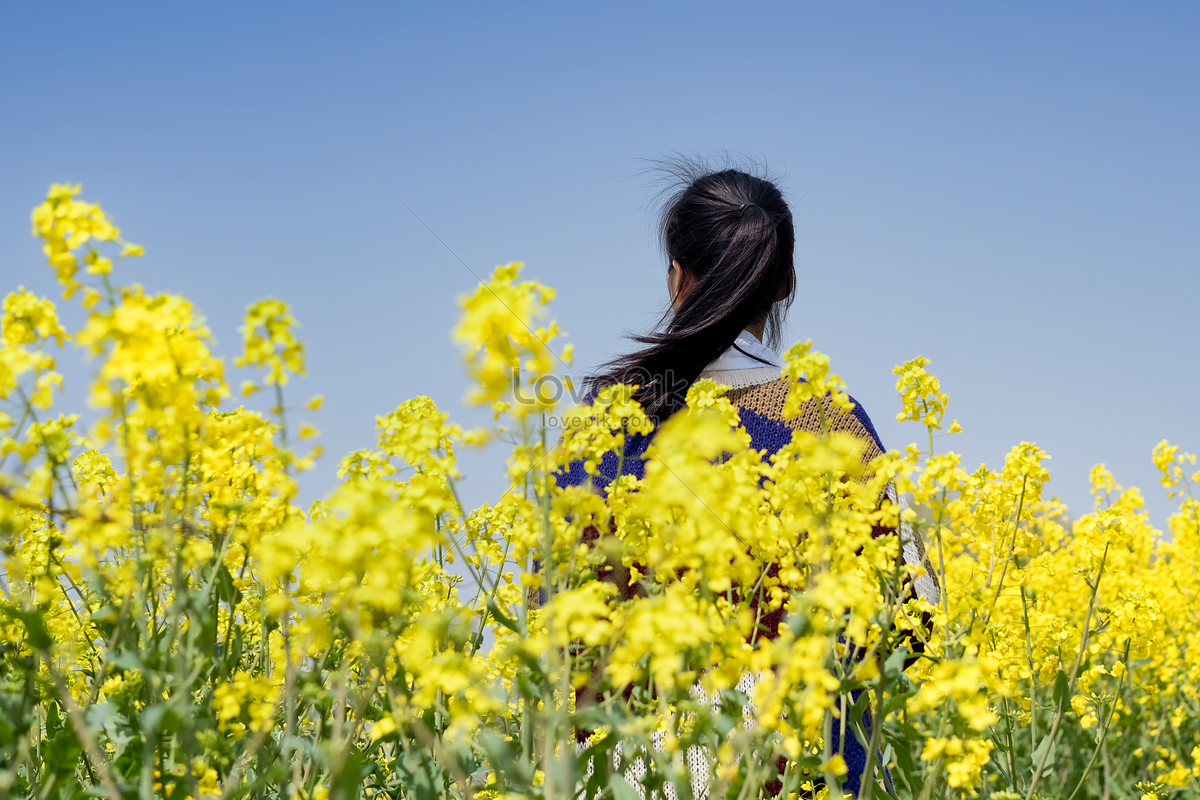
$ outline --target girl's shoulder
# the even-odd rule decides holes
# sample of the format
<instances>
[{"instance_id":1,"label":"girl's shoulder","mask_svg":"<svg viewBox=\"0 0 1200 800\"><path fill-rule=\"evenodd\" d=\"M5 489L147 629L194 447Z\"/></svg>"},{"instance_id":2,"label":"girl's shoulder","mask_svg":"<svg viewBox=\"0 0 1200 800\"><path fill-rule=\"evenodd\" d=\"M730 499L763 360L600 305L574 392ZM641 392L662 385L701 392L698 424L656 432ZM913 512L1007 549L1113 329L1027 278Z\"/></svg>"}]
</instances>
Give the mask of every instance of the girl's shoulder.
<instances>
[{"instance_id":1,"label":"girl's shoulder","mask_svg":"<svg viewBox=\"0 0 1200 800\"><path fill-rule=\"evenodd\" d=\"M885 451L882 442L869 416L860 403L850 397L853 407L851 411L845 412L833 406L831 397L815 398L804 403L796 416L787 419L783 412L792 383L787 377L728 391L726 397L738 407L742 425L751 436L753 447L773 452L791 439L792 432L798 430L821 433L827 423L831 432L842 432L851 434L866 441L868 446L863 459L869 460Z\"/></svg>"},{"instance_id":2,"label":"girl's shoulder","mask_svg":"<svg viewBox=\"0 0 1200 800\"><path fill-rule=\"evenodd\" d=\"M630 474L640 479L644 476L644 455L652 437L652 433L630 432L626 434L623 453L609 452L604 453L597 467L599 475L589 475L585 470L582 458L556 470L554 477L559 487L575 486L589 484L604 497L607 485L620 474ZM584 394L571 413L582 414L585 418L572 420L572 424L591 424L587 416L589 407L593 405L598 395L605 387L593 384Z\"/></svg>"}]
</instances>

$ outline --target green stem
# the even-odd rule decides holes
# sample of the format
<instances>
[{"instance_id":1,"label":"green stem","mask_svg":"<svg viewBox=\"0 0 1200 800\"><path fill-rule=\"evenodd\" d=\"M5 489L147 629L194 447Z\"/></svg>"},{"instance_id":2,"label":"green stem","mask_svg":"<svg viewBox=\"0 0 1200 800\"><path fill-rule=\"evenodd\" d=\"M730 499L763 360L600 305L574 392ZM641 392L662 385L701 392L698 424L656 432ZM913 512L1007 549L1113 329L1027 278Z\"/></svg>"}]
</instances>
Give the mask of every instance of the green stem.
<instances>
[{"instance_id":1,"label":"green stem","mask_svg":"<svg viewBox=\"0 0 1200 800\"><path fill-rule=\"evenodd\" d=\"M1034 661L1031 628L1029 617L1028 598L1023 583L1020 590L1023 612L1023 621L1025 632L1028 664L1030 671L1030 698L1032 706L1034 685L1036 671ZM1036 749L1037 744L1036 727L1036 713L1032 713L1031 708L1030 723L1032 746ZM1018 561L1018 570L1020 566Z\"/></svg>"},{"instance_id":2,"label":"green stem","mask_svg":"<svg viewBox=\"0 0 1200 800\"><path fill-rule=\"evenodd\" d=\"M1090 629L1090 621L1094 612L1096 599L1110 544L1106 544L1095 580L1092 584L1092 589L1088 607L1084 622L1079 650L1070 675L1066 692L1068 696L1073 692L1075 684L1088 644ZM1025 800L1032 800L1036 788L1043 772L1064 714L1069 702L1065 699L1057 705L1048 735L1049 740L1035 768Z\"/></svg>"},{"instance_id":3,"label":"green stem","mask_svg":"<svg viewBox=\"0 0 1200 800\"><path fill-rule=\"evenodd\" d=\"M1114 715L1117 707L1117 698L1115 694L1100 734L1096 746L1077 784L1066 800L1073 800L1084 785L1103 748ZM1122 663L1124 665L1128 660L1131 642L1127 640ZM1117 694L1119 694L1121 687L1128 672L1127 667L1122 673L1118 682Z\"/></svg>"}]
</instances>

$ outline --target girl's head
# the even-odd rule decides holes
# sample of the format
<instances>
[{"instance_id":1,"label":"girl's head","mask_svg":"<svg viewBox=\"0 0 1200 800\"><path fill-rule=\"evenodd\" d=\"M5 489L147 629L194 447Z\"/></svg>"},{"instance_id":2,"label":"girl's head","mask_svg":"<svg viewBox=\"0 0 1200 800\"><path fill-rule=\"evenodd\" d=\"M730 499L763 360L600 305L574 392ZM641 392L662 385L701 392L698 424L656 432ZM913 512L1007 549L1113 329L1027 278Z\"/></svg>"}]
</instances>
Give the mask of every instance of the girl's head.
<instances>
[{"instance_id":1,"label":"girl's head","mask_svg":"<svg viewBox=\"0 0 1200 800\"><path fill-rule=\"evenodd\" d=\"M595 387L621 382L640 385L636 396L652 417L663 419L682 405L687 389L705 367L727 349L745 328L763 332L766 343L777 347L783 314L791 299L795 283L793 223L791 213L778 188L769 180L735 169L711 170L687 161L675 161L667 169L681 184L663 206L659 232L664 252L671 305L657 331L634 337L644 348L607 364L590 382Z\"/></svg>"}]
</instances>

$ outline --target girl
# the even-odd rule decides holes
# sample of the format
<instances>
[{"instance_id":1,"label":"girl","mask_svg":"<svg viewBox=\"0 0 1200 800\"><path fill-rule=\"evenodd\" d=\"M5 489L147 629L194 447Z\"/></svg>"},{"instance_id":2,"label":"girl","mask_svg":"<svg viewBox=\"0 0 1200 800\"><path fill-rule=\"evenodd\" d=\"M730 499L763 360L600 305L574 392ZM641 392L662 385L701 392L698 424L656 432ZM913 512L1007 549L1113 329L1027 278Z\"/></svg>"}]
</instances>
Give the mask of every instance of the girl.
<instances>
[{"instance_id":1,"label":"girl","mask_svg":"<svg viewBox=\"0 0 1200 800\"><path fill-rule=\"evenodd\" d=\"M615 383L639 385L635 396L652 420L659 423L682 406L688 387L702 376L731 387L726 396L738 407L740 422L751 437L751 447L772 455L790 441L794 430L822 433L822 417L834 430L851 433L865 442L864 462L884 452L870 419L856 402L852 414L822 413L817 403L808 403L800 416L786 420L781 412L791 383L781 375L782 364L777 354L782 318L793 298L795 285L793 219L780 190L768 180L732 168L713 172L697 165L677 162L672 169L684 184L665 204L660 223L661 243L666 255L670 307L659 330L635 338L643 347L608 364L588 380L589 402L600 388ZM619 463L625 473L642 477L649 435L629 435L623 458L607 453L593 486L601 492L616 477ZM849 740L840 744L848 769L843 791L855 795L866 755L861 742ZM904 563L926 565L922 544L905 525L900 531L881 529L876 533L901 535ZM915 592L936 606L939 598L931 567L913 583ZM764 614L755 636L776 637L785 611ZM584 484L589 478L578 461L558 475L559 486ZM614 574L606 577L627 588L629 582ZM899 502L893 489L888 491L890 501Z\"/></svg>"}]
</instances>

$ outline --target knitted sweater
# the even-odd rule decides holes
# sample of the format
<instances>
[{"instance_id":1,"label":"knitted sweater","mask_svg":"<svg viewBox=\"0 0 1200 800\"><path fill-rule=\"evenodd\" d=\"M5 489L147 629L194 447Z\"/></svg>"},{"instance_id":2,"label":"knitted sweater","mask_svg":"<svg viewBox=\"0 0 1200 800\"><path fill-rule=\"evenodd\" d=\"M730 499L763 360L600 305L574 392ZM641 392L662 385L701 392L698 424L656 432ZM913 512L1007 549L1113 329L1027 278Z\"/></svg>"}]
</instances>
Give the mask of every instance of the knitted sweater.
<instances>
[{"instance_id":1,"label":"knitted sweater","mask_svg":"<svg viewBox=\"0 0 1200 800\"><path fill-rule=\"evenodd\" d=\"M794 418L786 419L782 413L790 382L781 376L777 363L767 366L745 366L744 359L740 369L722 370L720 359L702 374L732 388L725 395L737 408L742 426L750 436L752 449L765 451L764 457L769 458L790 441L795 430L822 433L822 418L827 422L831 431L849 433L864 441L863 464L868 463L884 451L883 445L868 415L858 402L849 413L835 409L829 397L809 400ZM940 601L939 588L919 537L914 535L910 525L902 522L899 529L876 528L875 535L899 535L901 539L901 558L905 564L923 565L926 573L912 581L911 591L935 605ZM613 453L606 454L599 466L600 475L592 479L594 488L604 496L608 482L617 477L618 463L623 463L623 473L643 477L646 451L653 433L627 435L623 460ZM840 745L849 771L842 791L857 796L859 777L865 764L864 745L854 736L844 743L838 742L836 724L834 741L830 743L835 752ZM574 462L556 476L559 486L583 485L589 478L581 462ZM759 634L771 638L775 637L784 612L780 610L762 618ZM893 503L902 504L890 485L884 496ZM626 774L629 779L640 779L635 763L634 774ZM593 540L600 534L591 530L586 539ZM753 681L744 681L743 691L753 686ZM697 784L693 791L702 791L702 785ZM668 790L668 800L675 794Z\"/></svg>"}]
</instances>

